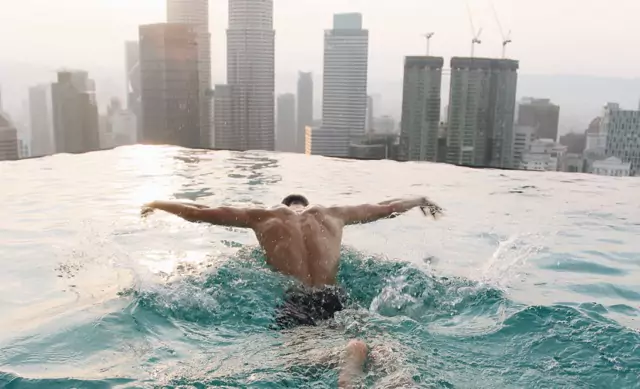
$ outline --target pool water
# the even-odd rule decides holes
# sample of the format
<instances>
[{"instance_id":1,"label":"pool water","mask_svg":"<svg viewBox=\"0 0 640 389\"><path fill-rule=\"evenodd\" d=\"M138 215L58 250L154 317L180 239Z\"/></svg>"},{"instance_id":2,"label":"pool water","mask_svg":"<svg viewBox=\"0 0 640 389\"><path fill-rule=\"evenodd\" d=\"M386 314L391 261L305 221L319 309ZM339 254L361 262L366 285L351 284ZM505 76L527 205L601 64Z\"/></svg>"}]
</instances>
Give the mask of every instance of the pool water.
<instances>
[{"instance_id":1,"label":"pool water","mask_svg":"<svg viewBox=\"0 0 640 389\"><path fill-rule=\"evenodd\" d=\"M363 339L371 348L361 388L640 388L640 179L599 177L592 175L468 169L439 164L340 160L291 154L199 151L172 147L132 146L108 151L0 163L0 257L4 270L0 275L0 387L15 388L336 388L341 351L350 339ZM349 305L332 323L286 331L273 331L274 311L292 280L270 271L251 231L189 223L161 211L144 220L139 217L140 204L155 199L185 199L211 205L272 206L293 191L305 194L312 202L323 204L354 204L412 195L426 195L445 208L446 216L436 223L415 210L395 219L346 228L339 281L349 294Z\"/></svg>"}]
</instances>

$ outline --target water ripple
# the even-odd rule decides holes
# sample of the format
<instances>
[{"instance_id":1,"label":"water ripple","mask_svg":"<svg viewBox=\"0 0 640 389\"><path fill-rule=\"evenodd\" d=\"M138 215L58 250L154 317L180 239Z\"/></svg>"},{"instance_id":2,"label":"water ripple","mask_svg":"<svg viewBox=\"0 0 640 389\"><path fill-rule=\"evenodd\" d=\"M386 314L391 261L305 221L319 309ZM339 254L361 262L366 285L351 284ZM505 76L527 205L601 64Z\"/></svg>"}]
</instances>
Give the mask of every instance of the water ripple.
<instances>
[{"instance_id":1,"label":"water ripple","mask_svg":"<svg viewBox=\"0 0 640 389\"><path fill-rule=\"evenodd\" d=\"M134 146L80 155L62 155L0 164L3 182L12 182L0 194L1 241L3 270L0 280L0 388L76 388L335 387L342 348L350 338L361 338L370 346L371 356L361 387L490 388L640 388L640 267L640 211L637 200L638 180L578 175L468 169L440 164L381 161L351 161L286 154L192 150L170 147ZM252 233L243 230L191 224L161 212L142 222L137 215L141 204L154 199L186 199L210 205L272 206L291 192L300 192L319 204L355 204L413 195L428 195L448 210L445 219L429 223L417 212L370 225L349 227L345 232L339 280L351 296L346 309L337 315L335 323L283 332L271 330L275 311L291 280L269 271Z\"/></svg>"}]
</instances>

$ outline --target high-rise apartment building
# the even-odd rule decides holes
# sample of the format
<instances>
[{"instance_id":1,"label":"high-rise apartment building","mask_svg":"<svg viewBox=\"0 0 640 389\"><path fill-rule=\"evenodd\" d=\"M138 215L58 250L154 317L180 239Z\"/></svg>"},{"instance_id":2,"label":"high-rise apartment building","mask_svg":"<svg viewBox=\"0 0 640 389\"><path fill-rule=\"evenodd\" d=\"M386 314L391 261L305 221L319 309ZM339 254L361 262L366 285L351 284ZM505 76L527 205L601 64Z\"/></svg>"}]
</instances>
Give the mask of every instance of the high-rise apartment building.
<instances>
[{"instance_id":1,"label":"high-rise apartment building","mask_svg":"<svg viewBox=\"0 0 640 389\"><path fill-rule=\"evenodd\" d=\"M364 135L366 122L367 104L368 45L369 39L368 30L362 28L362 15L358 13L334 14L333 23L333 29L325 31L324 42L322 121L321 131L314 131L314 135L321 133L330 138L326 142L328 148L321 153L326 156L345 157L349 156L350 139Z\"/></svg>"},{"instance_id":2,"label":"high-rise apartment building","mask_svg":"<svg viewBox=\"0 0 640 389\"><path fill-rule=\"evenodd\" d=\"M211 36L209 30L209 0L167 0L167 21L170 23L178 23L191 25L196 35L196 40L198 52L198 56L197 60L198 64L199 91L200 133L201 131L200 144L201 147L211 147L211 129L212 125L211 120Z\"/></svg>"},{"instance_id":3,"label":"high-rise apartment building","mask_svg":"<svg viewBox=\"0 0 640 389\"><path fill-rule=\"evenodd\" d=\"M197 36L191 25L185 24L164 23L145 25L139 27L142 116L142 128L139 132L139 141L143 143L179 145L185 147L200 147L201 143L199 101L200 91L198 61Z\"/></svg>"},{"instance_id":4,"label":"high-rise apartment building","mask_svg":"<svg viewBox=\"0 0 640 389\"><path fill-rule=\"evenodd\" d=\"M640 171L640 111L632 110L621 110L618 104L609 103L605 106L600 124L601 128L600 132L606 135L606 144L605 153L607 157L616 157L624 163L630 163L630 175L633 176L639 175Z\"/></svg>"},{"instance_id":5,"label":"high-rise apartment building","mask_svg":"<svg viewBox=\"0 0 640 389\"><path fill-rule=\"evenodd\" d=\"M541 99L528 97L521 100L518 106L518 114L517 125L526 126L536 128L535 138L539 139L547 139L558 140L558 131L560 107L551 103L549 99Z\"/></svg>"},{"instance_id":6,"label":"high-rise apartment building","mask_svg":"<svg viewBox=\"0 0 640 389\"><path fill-rule=\"evenodd\" d=\"M55 153L79 153L99 150L99 144L98 109L95 94L95 83L88 77L88 73L84 71L60 71L57 76L58 81L51 86Z\"/></svg>"},{"instance_id":7,"label":"high-rise apartment building","mask_svg":"<svg viewBox=\"0 0 640 389\"><path fill-rule=\"evenodd\" d=\"M295 140L295 151L299 153L305 153L305 130L307 126L311 126L313 122L313 78L311 72L299 72L297 87L297 128Z\"/></svg>"},{"instance_id":8,"label":"high-rise apartment building","mask_svg":"<svg viewBox=\"0 0 640 389\"><path fill-rule=\"evenodd\" d=\"M273 0L229 0L229 25L227 31L227 84L231 89L224 88L223 99L227 97L227 92L232 92L233 123L223 123L229 116L222 118L214 117L215 125L216 148L240 150L274 150L275 145L274 100L274 88L275 32L273 28ZM223 133L232 130L235 134ZM217 106L214 111L219 112Z\"/></svg>"},{"instance_id":9,"label":"high-rise apartment building","mask_svg":"<svg viewBox=\"0 0 640 389\"><path fill-rule=\"evenodd\" d=\"M444 62L443 57L415 56L409 56L405 58L401 129L400 144L400 158L404 160L436 162L437 158L438 134L440 123L442 70Z\"/></svg>"},{"instance_id":10,"label":"high-rise apartment building","mask_svg":"<svg viewBox=\"0 0 640 389\"><path fill-rule=\"evenodd\" d=\"M518 61L505 59L469 58L454 57L451 61L451 77L447 140L448 147L447 162L462 165L513 168L512 158L513 130L517 81Z\"/></svg>"},{"instance_id":11,"label":"high-rise apartment building","mask_svg":"<svg viewBox=\"0 0 640 389\"><path fill-rule=\"evenodd\" d=\"M296 152L296 124L295 95L289 93L279 95L277 101L277 119L276 150L283 152Z\"/></svg>"},{"instance_id":12,"label":"high-rise apartment building","mask_svg":"<svg viewBox=\"0 0 640 389\"><path fill-rule=\"evenodd\" d=\"M2 113L0 109L0 161L9 160L17 160L19 157L19 152L17 131L15 127L11 122L6 114Z\"/></svg>"},{"instance_id":13,"label":"high-rise apartment building","mask_svg":"<svg viewBox=\"0 0 640 389\"><path fill-rule=\"evenodd\" d=\"M53 141L52 120L51 116L52 110L51 104L52 100L50 85L42 85L32 86L29 90L29 105L31 133L31 156L44 156L55 152Z\"/></svg>"}]
</instances>

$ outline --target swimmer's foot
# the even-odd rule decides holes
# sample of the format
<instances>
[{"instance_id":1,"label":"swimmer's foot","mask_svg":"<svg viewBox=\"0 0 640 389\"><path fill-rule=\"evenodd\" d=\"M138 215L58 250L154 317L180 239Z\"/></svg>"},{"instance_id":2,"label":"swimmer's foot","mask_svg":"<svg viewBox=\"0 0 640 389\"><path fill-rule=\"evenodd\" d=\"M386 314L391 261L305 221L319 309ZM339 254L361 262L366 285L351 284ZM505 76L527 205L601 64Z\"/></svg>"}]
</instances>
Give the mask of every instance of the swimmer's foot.
<instances>
[{"instance_id":1,"label":"swimmer's foot","mask_svg":"<svg viewBox=\"0 0 640 389\"><path fill-rule=\"evenodd\" d=\"M345 350L345 358L340 371L338 383L338 387L346 389L353 387L354 380L363 374L363 368L367 355L367 347L365 343L359 340L351 340L348 344Z\"/></svg>"}]
</instances>

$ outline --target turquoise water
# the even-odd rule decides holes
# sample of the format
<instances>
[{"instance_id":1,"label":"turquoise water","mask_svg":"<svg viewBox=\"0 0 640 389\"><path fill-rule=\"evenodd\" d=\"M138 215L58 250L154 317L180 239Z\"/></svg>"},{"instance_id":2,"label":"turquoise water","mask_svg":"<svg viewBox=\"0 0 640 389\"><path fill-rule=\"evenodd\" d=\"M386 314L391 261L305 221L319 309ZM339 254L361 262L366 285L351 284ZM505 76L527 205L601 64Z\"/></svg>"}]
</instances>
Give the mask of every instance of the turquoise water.
<instances>
[{"instance_id":1,"label":"turquoise water","mask_svg":"<svg viewBox=\"0 0 640 389\"><path fill-rule=\"evenodd\" d=\"M340 350L352 338L364 339L373 349L361 387L490 388L640 388L640 180L582 175L476 170L433 164L346 161L304 156L261 153L202 152L166 147L133 146L109 151L0 163L0 261L0 388L190 388L223 387L276 388L280 387L335 388ZM350 308L340 313L335 327L300 328L283 333L270 330L276 305L291 281L266 269L263 256L250 231L192 224L161 212L144 221L139 218L139 205L153 199L185 198L211 205L272 205L291 192L303 192L314 202L325 204L367 202L414 194L427 195L445 207L447 216L438 222L427 221L418 211L371 225L349 227L345 234L340 281L351 294Z\"/></svg>"}]
</instances>

